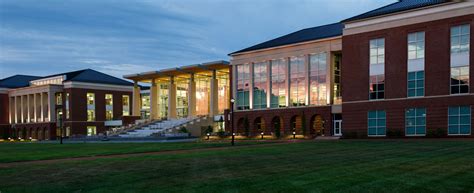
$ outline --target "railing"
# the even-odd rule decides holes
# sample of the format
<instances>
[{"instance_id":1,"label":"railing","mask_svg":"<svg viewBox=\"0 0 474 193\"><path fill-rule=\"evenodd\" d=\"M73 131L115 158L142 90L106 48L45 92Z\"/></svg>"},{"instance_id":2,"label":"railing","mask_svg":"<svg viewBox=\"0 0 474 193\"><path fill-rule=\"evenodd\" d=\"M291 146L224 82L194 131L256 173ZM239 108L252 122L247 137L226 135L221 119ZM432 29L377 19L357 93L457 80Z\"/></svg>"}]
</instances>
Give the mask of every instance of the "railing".
<instances>
[{"instance_id":1,"label":"railing","mask_svg":"<svg viewBox=\"0 0 474 193\"><path fill-rule=\"evenodd\" d=\"M113 128L112 130L107 132L108 134L108 136L112 136L117 135L128 132L128 131L132 131L138 128L144 127L155 123L163 120L137 120L135 124L131 124L117 128Z\"/></svg>"}]
</instances>

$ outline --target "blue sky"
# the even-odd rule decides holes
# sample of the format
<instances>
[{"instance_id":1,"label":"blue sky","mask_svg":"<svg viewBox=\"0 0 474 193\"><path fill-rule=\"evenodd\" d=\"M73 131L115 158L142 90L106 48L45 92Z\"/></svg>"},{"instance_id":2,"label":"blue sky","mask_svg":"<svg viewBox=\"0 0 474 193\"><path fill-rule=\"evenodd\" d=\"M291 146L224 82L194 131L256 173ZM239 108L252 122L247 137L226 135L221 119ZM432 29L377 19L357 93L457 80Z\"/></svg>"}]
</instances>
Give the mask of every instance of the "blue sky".
<instances>
[{"instance_id":1,"label":"blue sky","mask_svg":"<svg viewBox=\"0 0 474 193\"><path fill-rule=\"evenodd\" d=\"M332 23L390 3L396 0L133 0L0 0L0 79L16 74L43 75L90 68L119 77L128 74L218 60L229 60L228 53L305 28Z\"/></svg>"}]
</instances>

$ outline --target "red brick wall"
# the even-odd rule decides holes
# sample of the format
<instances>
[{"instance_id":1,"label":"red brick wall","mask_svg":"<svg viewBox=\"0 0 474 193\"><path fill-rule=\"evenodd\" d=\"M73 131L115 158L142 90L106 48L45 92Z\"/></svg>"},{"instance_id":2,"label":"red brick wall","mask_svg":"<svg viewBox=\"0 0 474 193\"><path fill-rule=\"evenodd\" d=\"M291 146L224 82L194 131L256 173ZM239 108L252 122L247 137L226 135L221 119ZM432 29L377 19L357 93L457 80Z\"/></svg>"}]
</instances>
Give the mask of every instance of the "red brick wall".
<instances>
[{"instance_id":1,"label":"red brick wall","mask_svg":"<svg viewBox=\"0 0 474 193\"><path fill-rule=\"evenodd\" d=\"M280 117L282 121L281 126L281 135L290 135L292 132L291 119L295 116L305 117L306 125L306 135L315 134L312 130L312 124L311 122L315 115L320 115L325 121L324 132L327 136L331 134L332 123L331 108L330 106L326 106L322 107L309 107L295 108L273 109L258 110L244 111L236 111L233 118L234 122L233 124L236 129L236 133L242 134L245 133L244 128L242 124L243 119L247 118L249 123L250 135L259 135L255 121L258 118L263 118L266 128L264 133L269 134L274 131L274 127L271 121L276 117ZM228 132L231 132L230 122L228 122L226 127ZM297 134L302 134L299 124L296 129Z\"/></svg>"},{"instance_id":2,"label":"red brick wall","mask_svg":"<svg viewBox=\"0 0 474 193\"><path fill-rule=\"evenodd\" d=\"M5 124L9 124L9 99L8 94L0 94L0 125Z\"/></svg>"},{"instance_id":3,"label":"red brick wall","mask_svg":"<svg viewBox=\"0 0 474 193\"><path fill-rule=\"evenodd\" d=\"M97 90L89 89L69 88L71 89L65 89L64 92L70 93L70 103L69 101L70 109L70 119L65 121L65 126L71 126L71 135L87 135L87 126L96 126L97 133L103 133L107 130L104 125L104 121L106 120L105 111L105 94L113 94L113 110L114 120L122 120L122 95L129 95L130 110L132 109L131 105L132 99L132 92L114 91ZM95 93L95 105L96 121L88 122L87 119L87 101L86 97L87 93ZM63 112L65 112L65 107L63 107Z\"/></svg>"},{"instance_id":4,"label":"red brick wall","mask_svg":"<svg viewBox=\"0 0 474 193\"><path fill-rule=\"evenodd\" d=\"M469 23L473 28L474 24L474 14L471 15L411 25L353 35L343 36L343 62L342 66L343 104L343 131L357 131L366 137L367 127L367 110L387 110L387 129L392 130L401 130L404 134L405 108L414 107L427 107L427 129L447 128L447 110L450 105L474 105L474 96L448 96L450 91L450 28L457 25ZM406 99L407 93L407 34L418 31L425 31L425 96L437 96L444 95L444 97L436 98ZM359 103L347 103L358 101L367 101L369 89L369 39L385 37L385 100ZM470 59L470 92L474 94L474 67L472 63L474 55L471 48ZM471 31L471 45L474 39Z\"/></svg>"}]
</instances>

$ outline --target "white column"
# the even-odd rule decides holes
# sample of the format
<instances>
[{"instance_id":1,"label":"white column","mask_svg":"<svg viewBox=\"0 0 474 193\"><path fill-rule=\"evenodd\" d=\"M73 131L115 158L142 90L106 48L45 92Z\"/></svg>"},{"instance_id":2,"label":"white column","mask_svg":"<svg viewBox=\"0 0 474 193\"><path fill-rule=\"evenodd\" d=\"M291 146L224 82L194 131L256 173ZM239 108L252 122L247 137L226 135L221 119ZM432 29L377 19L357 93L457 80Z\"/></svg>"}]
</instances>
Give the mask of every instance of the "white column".
<instances>
[{"instance_id":1,"label":"white column","mask_svg":"<svg viewBox=\"0 0 474 193\"><path fill-rule=\"evenodd\" d=\"M37 94L35 92L33 95L33 104L34 108L33 106L34 112L34 118L33 118L35 123L38 122L37 117L37 97L36 99Z\"/></svg>"},{"instance_id":2,"label":"white column","mask_svg":"<svg viewBox=\"0 0 474 193\"><path fill-rule=\"evenodd\" d=\"M151 83L150 94L150 119L154 120L158 119L158 99L158 91L157 86L156 79L152 79Z\"/></svg>"},{"instance_id":3,"label":"white column","mask_svg":"<svg viewBox=\"0 0 474 193\"><path fill-rule=\"evenodd\" d=\"M285 58L286 66L286 70L287 68L286 73L286 106L289 107L290 105L290 81L291 83L290 78L291 78L290 75L290 62L289 58Z\"/></svg>"},{"instance_id":4,"label":"white column","mask_svg":"<svg viewBox=\"0 0 474 193\"><path fill-rule=\"evenodd\" d=\"M55 103L55 93L51 92L48 92L48 101L49 113L48 111L49 115L49 121L51 122L55 122L56 120Z\"/></svg>"},{"instance_id":5,"label":"white column","mask_svg":"<svg viewBox=\"0 0 474 193\"><path fill-rule=\"evenodd\" d=\"M141 98L140 97L140 88L137 81L134 81L133 97L132 104L132 115L135 116L140 116L140 102Z\"/></svg>"},{"instance_id":6,"label":"white column","mask_svg":"<svg viewBox=\"0 0 474 193\"><path fill-rule=\"evenodd\" d=\"M212 77L210 81L210 110L209 115L212 117L218 114L218 82L216 74L216 70L213 70L212 73Z\"/></svg>"},{"instance_id":7,"label":"white column","mask_svg":"<svg viewBox=\"0 0 474 193\"><path fill-rule=\"evenodd\" d=\"M267 63L267 93L266 97L267 104L267 108L270 108L271 106L271 93L272 95L271 86L272 79L271 75L272 77L271 70L271 60L268 62Z\"/></svg>"},{"instance_id":8,"label":"white column","mask_svg":"<svg viewBox=\"0 0 474 193\"><path fill-rule=\"evenodd\" d=\"M305 74L305 104L307 107L310 103L310 69L310 60L309 55L305 55L304 58Z\"/></svg>"},{"instance_id":9,"label":"white column","mask_svg":"<svg viewBox=\"0 0 474 193\"><path fill-rule=\"evenodd\" d=\"M169 93L168 100L168 119L175 119L177 118L176 107L176 85L174 81L174 77L170 77L170 81L168 89L169 89L168 95Z\"/></svg>"},{"instance_id":10,"label":"white column","mask_svg":"<svg viewBox=\"0 0 474 193\"><path fill-rule=\"evenodd\" d=\"M14 112L13 100L12 97L9 96L9 108L8 106L9 110L9 123L12 124L14 120L14 116L12 116Z\"/></svg>"},{"instance_id":11,"label":"white column","mask_svg":"<svg viewBox=\"0 0 474 193\"><path fill-rule=\"evenodd\" d=\"M20 109L21 107L20 112L21 112L20 116L21 114L20 118L21 116L21 121L19 122L24 123L25 123L24 107L24 99L23 101L24 96L22 94L20 97Z\"/></svg>"},{"instance_id":12,"label":"white column","mask_svg":"<svg viewBox=\"0 0 474 193\"><path fill-rule=\"evenodd\" d=\"M14 113L15 124L19 123L19 119L20 117L18 115L18 96L14 96L14 111L15 115Z\"/></svg>"},{"instance_id":13,"label":"white column","mask_svg":"<svg viewBox=\"0 0 474 193\"><path fill-rule=\"evenodd\" d=\"M25 122L30 123L31 119L30 114L30 104L31 106L30 101L30 95L28 95L30 94L26 95L27 105L27 110L26 108L27 112L27 121Z\"/></svg>"},{"instance_id":14,"label":"white column","mask_svg":"<svg viewBox=\"0 0 474 193\"><path fill-rule=\"evenodd\" d=\"M188 117L195 117L196 115L196 84L194 74L191 74L188 87Z\"/></svg>"},{"instance_id":15,"label":"white column","mask_svg":"<svg viewBox=\"0 0 474 193\"><path fill-rule=\"evenodd\" d=\"M237 100L237 65L232 65L232 82L231 80L232 88L232 98L235 100ZM233 107L235 111L236 109L237 111L237 104L234 103Z\"/></svg>"},{"instance_id":16,"label":"white column","mask_svg":"<svg viewBox=\"0 0 474 193\"><path fill-rule=\"evenodd\" d=\"M326 57L326 70L327 68L326 76L326 80L327 80L326 84L327 90L326 88L327 104L333 104L334 92L334 78L333 74L334 70L334 59L330 51L328 51Z\"/></svg>"},{"instance_id":17,"label":"white column","mask_svg":"<svg viewBox=\"0 0 474 193\"><path fill-rule=\"evenodd\" d=\"M250 84L249 89L250 87L249 94L249 103L250 103L249 105L250 109L253 109L253 103L254 87L254 70L253 66L254 68L254 63L250 63L249 65L250 79Z\"/></svg>"},{"instance_id":18,"label":"white column","mask_svg":"<svg viewBox=\"0 0 474 193\"><path fill-rule=\"evenodd\" d=\"M44 108L43 92L41 92L40 95L40 111L41 109L40 114L40 121L43 122L45 121Z\"/></svg>"}]
</instances>

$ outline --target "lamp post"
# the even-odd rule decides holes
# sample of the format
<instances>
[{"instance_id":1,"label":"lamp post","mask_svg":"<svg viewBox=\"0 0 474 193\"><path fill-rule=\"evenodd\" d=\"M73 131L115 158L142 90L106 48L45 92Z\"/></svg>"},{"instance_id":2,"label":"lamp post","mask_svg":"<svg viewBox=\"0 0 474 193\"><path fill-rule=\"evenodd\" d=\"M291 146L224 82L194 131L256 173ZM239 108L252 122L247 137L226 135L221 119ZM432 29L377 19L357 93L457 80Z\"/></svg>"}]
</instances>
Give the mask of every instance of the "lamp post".
<instances>
[{"instance_id":1,"label":"lamp post","mask_svg":"<svg viewBox=\"0 0 474 193\"><path fill-rule=\"evenodd\" d=\"M233 98L230 100L231 104L231 112L230 110L231 116L231 128L232 136L231 145L234 146L235 135L234 126L234 121L233 119L234 115L233 110L234 112L234 104L236 100Z\"/></svg>"},{"instance_id":2,"label":"lamp post","mask_svg":"<svg viewBox=\"0 0 474 193\"><path fill-rule=\"evenodd\" d=\"M265 138L264 137L264 132L261 132L261 139Z\"/></svg>"},{"instance_id":3,"label":"lamp post","mask_svg":"<svg viewBox=\"0 0 474 193\"><path fill-rule=\"evenodd\" d=\"M62 114L60 114L60 116L58 118L58 125L60 129L60 144L63 144L63 125Z\"/></svg>"},{"instance_id":4,"label":"lamp post","mask_svg":"<svg viewBox=\"0 0 474 193\"><path fill-rule=\"evenodd\" d=\"M207 133L207 140L209 140L210 134L211 133Z\"/></svg>"},{"instance_id":5,"label":"lamp post","mask_svg":"<svg viewBox=\"0 0 474 193\"><path fill-rule=\"evenodd\" d=\"M296 133L297 132L293 131L293 139L297 138L296 137Z\"/></svg>"}]
</instances>

